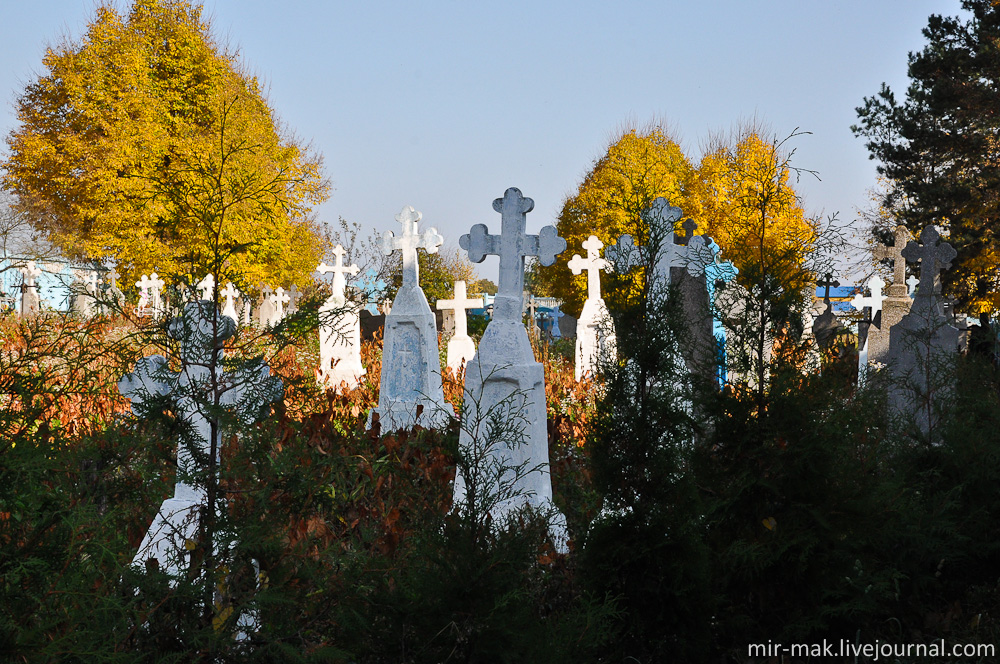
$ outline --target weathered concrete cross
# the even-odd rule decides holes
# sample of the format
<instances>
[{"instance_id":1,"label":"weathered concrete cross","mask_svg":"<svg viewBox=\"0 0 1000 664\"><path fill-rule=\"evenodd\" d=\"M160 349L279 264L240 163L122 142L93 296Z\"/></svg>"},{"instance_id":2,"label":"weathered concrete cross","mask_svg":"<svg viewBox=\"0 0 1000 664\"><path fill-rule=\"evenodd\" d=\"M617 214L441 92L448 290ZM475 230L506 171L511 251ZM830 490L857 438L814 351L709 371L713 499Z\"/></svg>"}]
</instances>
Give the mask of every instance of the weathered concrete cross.
<instances>
[{"instance_id":1,"label":"weathered concrete cross","mask_svg":"<svg viewBox=\"0 0 1000 664\"><path fill-rule=\"evenodd\" d=\"M892 260L894 272L893 281L888 294L893 297L902 297L907 295L905 286L906 282L905 270L906 262L901 254L910 238L910 233L904 225L899 224L894 231L894 245L876 245L873 251L874 257L878 260Z\"/></svg>"},{"instance_id":2,"label":"weathered concrete cross","mask_svg":"<svg viewBox=\"0 0 1000 664\"><path fill-rule=\"evenodd\" d=\"M468 298L466 282L459 280L454 283L454 299L439 299L436 304L437 310L450 310L454 312L455 324L455 328L454 337L463 337L468 336L467 331L467 320L466 309L482 308L483 304L482 298Z\"/></svg>"},{"instance_id":3,"label":"weathered concrete cross","mask_svg":"<svg viewBox=\"0 0 1000 664\"><path fill-rule=\"evenodd\" d=\"M333 272L334 276L332 286L332 297L341 302L346 301L346 281L345 274L357 275L359 271L359 267L355 264L348 266L344 266L343 259L346 252L342 246L338 244L334 247L333 252L335 256L334 266L329 266L323 261L316 269L322 274Z\"/></svg>"},{"instance_id":4,"label":"weathered concrete cross","mask_svg":"<svg viewBox=\"0 0 1000 664\"><path fill-rule=\"evenodd\" d=\"M439 235L433 226L422 233L418 233L417 224L422 218L422 214L408 205L403 207L400 213L395 215L395 219L402 224L402 235L396 238L391 230L383 236L382 249L384 254L389 255L398 249L402 255L402 287L417 286L419 282L419 269L416 250L421 247L431 254L436 253L443 242L443 238Z\"/></svg>"},{"instance_id":5,"label":"weathered concrete cross","mask_svg":"<svg viewBox=\"0 0 1000 664\"><path fill-rule=\"evenodd\" d=\"M601 299L600 270L608 270L611 264L600 256L600 249L604 246L597 236L591 235L586 241L582 243L582 247L587 250L587 259L582 258L578 253L566 264L576 276L586 269L588 274L588 299L595 300Z\"/></svg>"},{"instance_id":6,"label":"weathered concrete cross","mask_svg":"<svg viewBox=\"0 0 1000 664\"><path fill-rule=\"evenodd\" d=\"M523 197L519 189L512 187L507 189L503 197L494 200L492 208L502 216L500 235L490 235L486 224L475 224L468 233L460 237L460 247L468 251L469 259L474 263L481 263L487 255L497 255L500 259L500 269L498 293L495 300L493 320L520 320L523 309L523 294L524 264L526 256L537 256L542 266L552 265L556 256L566 248L566 241L558 235L555 226L544 226L537 235L527 235L525 231L527 213L533 209L533 199Z\"/></svg>"},{"instance_id":7,"label":"weathered concrete cross","mask_svg":"<svg viewBox=\"0 0 1000 664\"><path fill-rule=\"evenodd\" d=\"M957 256L957 252L949 243L941 242L939 233L931 224L922 229L919 242L910 241L902 251L902 257L909 262L920 263L920 276L919 287L916 294L917 298L929 298L941 294L941 284L940 273L951 266L952 260Z\"/></svg>"}]
</instances>

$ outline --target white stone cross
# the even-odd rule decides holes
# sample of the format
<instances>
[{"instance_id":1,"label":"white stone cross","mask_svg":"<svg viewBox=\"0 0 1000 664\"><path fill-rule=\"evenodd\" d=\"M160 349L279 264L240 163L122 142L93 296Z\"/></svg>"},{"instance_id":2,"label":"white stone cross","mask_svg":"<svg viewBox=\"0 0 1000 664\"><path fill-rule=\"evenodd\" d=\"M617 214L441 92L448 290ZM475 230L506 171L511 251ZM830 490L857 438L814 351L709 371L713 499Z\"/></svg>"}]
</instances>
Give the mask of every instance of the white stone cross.
<instances>
[{"instance_id":1,"label":"white stone cross","mask_svg":"<svg viewBox=\"0 0 1000 664\"><path fill-rule=\"evenodd\" d=\"M259 324L262 328L274 325L275 313L275 308L273 302L273 298L274 292L270 286L265 286L262 290L262 299L259 311Z\"/></svg>"},{"instance_id":2,"label":"white stone cross","mask_svg":"<svg viewBox=\"0 0 1000 664\"><path fill-rule=\"evenodd\" d=\"M35 261L28 261L25 266L18 268L23 277L23 288L35 288L36 286L35 280L42 272L36 265Z\"/></svg>"},{"instance_id":3,"label":"white stone cross","mask_svg":"<svg viewBox=\"0 0 1000 664\"><path fill-rule=\"evenodd\" d=\"M610 263L600 256L600 249L604 246L597 236L592 235L581 245L587 252L587 259L582 258L579 254L575 254L567 264L574 275L578 275L585 269L588 273L588 299L601 300L600 271L609 269Z\"/></svg>"},{"instance_id":4,"label":"white stone cross","mask_svg":"<svg viewBox=\"0 0 1000 664\"><path fill-rule=\"evenodd\" d=\"M901 254L910 238L910 233L904 225L899 224L894 231L894 245L876 245L873 251L874 257L878 260L892 260L894 272L893 281L889 291L890 296L897 297L906 295L904 283L906 283L905 268L906 262Z\"/></svg>"},{"instance_id":5,"label":"white stone cross","mask_svg":"<svg viewBox=\"0 0 1000 664\"><path fill-rule=\"evenodd\" d=\"M239 324L240 320L235 308L235 298L240 297L240 293L231 282L227 282L226 287L219 292L224 297L225 301L222 313L224 316L228 316L235 322Z\"/></svg>"},{"instance_id":6,"label":"white stone cross","mask_svg":"<svg viewBox=\"0 0 1000 664\"><path fill-rule=\"evenodd\" d=\"M882 308L882 303L887 297L881 294L886 283L877 273L868 281L868 287L871 293L869 297L863 297L859 292L849 303L857 310L861 311L866 307L871 308L870 320L874 321L878 313Z\"/></svg>"},{"instance_id":7,"label":"white stone cross","mask_svg":"<svg viewBox=\"0 0 1000 664\"><path fill-rule=\"evenodd\" d=\"M298 304L301 297L301 294L298 289L297 285L293 284L287 293L289 299L286 313L290 315L298 311Z\"/></svg>"},{"instance_id":8,"label":"white stone cross","mask_svg":"<svg viewBox=\"0 0 1000 664\"><path fill-rule=\"evenodd\" d=\"M902 256L909 262L920 263L920 278L917 297L928 298L941 294L941 284L940 273L951 266L951 262L957 255L956 250L949 244L945 242L939 242L940 236L934 226L928 225L922 230L919 243L911 240L902 251Z\"/></svg>"},{"instance_id":9,"label":"white stone cross","mask_svg":"<svg viewBox=\"0 0 1000 664\"><path fill-rule=\"evenodd\" d=\"M339 244L334 247L333 252L335 256L334 266L329 266L324 262L317 267L317 271L323 274L332 272L334 275L332 286L332 296L340 302L346 301L346 281L345 274L357 275L359 271L359 267L355 264L346 267L343 263L345 252L343 246ZM405 225L404 227L404 238L405 236Z\"/></svg>"},{"instance_id":10,"label":"white stone cross","mask_svg":"<svg viewBox=\"0 0 1000 664\"><path fill-rule=\"evenodd\" d=\"M118 270L114 267L107 273L106 277L110 283L110 287L113 292L119 290L118 284L118 280L122 276L116 271Z\"/></svg>"},{"instance_id":11,"label":"white stone cross","mask_svg":"<svg viewBox=\"0 0 1000 664\"><path fill-rule=\"evenodd\" d=\"M138 308L140 314L147 313L147 309L151 309L154 314L158 313L161 305L160 298L160 288L162 288L164 282L158 278L157 274L154 272L149 275L142 275L140 280L135 284L140 290L140 296Z\"/></svg>"},{"instance_id":12,"label":"white stone cross","mask_svg":"<svg viewBox=\"0 0 1000 664\"><path fill-rule=\"evenodd\" d=\"M215 279L213 274L209 273L197 284L196 289L201 291L200 298L202 300L213 300L215 285Z\"/></svg>"},{"instance_id":13,"label":"white stone cross","mask_svg":"<svg viewBox=\"0 0 1000 664\"><path fill-rule=\"evenodd\" d=\"M418 248L422 248L431 254L435 253L444 241L433 226L422 233L417 233L417 224L422 218L422 214L408 205L403 207L400 213L395 215L395 219L402 224L402 235L396 238L392 231L387 231L382 240L382 250L385 255L390 255L397 249L401 251L402 257L402 287L415 286L419 283L419 269L416 252Z\"/></svg>"},{"instance_id":14,"label":"white stone cross","mask_svg":"<svg viewBox=\"0 0 1000 664\"><path fill-rule=\"evenodd\" d=\"M288 302L290 298L285 292L284 287L278 287L270 297L274 310L272 321L272 325L277 325L284 317L284 304Z\"/></svg>"},{"instance_id":15,"label":"white stone cross","mask_svg":"<svg viewBox=\"0 0 1000 664\"><path fill-rule=\"evenodd\" d=\"M466 282L459 280L454 283L454 299L439 299L436 304L437 310L450 310L454 312L455 322L455 337L467 336L467 319L466 310L483 307L483 298L468 298Z\"/></svg>"},{"instance_id":16,"label":"white stone cross","mask_svg":"<svg viewBox=\"0 0 1000 664\"><path fill-rule=\"evenodd\" d=\"M915 275L911 275L906 281L906 285L908 286L908 295L912 297L915 293L920 280Z\"/></svg>"},{"instance_id":17,"label":"white stone cross","mask_svg":"<svg viewBox=\"0 0 1000 664\"><path fill-rule=\"evenodd\" d=\"M534 203L532 199L523 197L519 189L512 187L507 189L503 197L494 200L492 208L502 216L500 235L490 235L486 224L476 224L460 240L460 247L468 251L469 259L474 263L481 263L487 255L498 255L500 259L499 289L494 304L493 320L521 320L523 301L524 263L526 256L537 256L543 266L551 265L557 255L566 249L566 241L559 236L555 226L544 226L536 236L525 234L526 214L532 210Z\"/></svg>"},{"instance_id":18,"label":"white stone cross","mask_svg":"<svg viewBox=\"0 0 1000 664\"><path fill-rule=\"evenodd\" d=\"M97 292L99 278L96 271L90 270L92 271L85 271L82 278L86 290L89 295L95 296Z\"/></svg>"}]
</instances>

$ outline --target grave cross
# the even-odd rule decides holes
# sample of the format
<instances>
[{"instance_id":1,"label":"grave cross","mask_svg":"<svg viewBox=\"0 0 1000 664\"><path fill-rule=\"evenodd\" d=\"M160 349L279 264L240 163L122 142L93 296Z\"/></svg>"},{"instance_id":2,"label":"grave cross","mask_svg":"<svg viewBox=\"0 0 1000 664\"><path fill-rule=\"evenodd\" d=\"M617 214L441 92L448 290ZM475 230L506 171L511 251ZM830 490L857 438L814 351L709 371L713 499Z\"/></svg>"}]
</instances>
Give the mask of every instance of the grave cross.
<instances>
[{"instance_id":1,"label":"grave cross","mask_svg":"<svg viewBox=\"0 0 1000 664\"><path fill-rule=\"evenodd\" d=\"M523 309L524 260L526 256L536 256L544 267L555 262L555 256L566 248L566 241L558 235L555 226L544 226L537 235L529 235L525 232L526 214L533 209L534 203L532 199L523 197L519 189L512 187L505 192L503 197L494 200L492 208L502 216L500 235L490 235L486 224L477 224L472 227L469 234L462 235L459 243L461 248L468 251L469 259L474 263L481 263L487 255L497 255L500 259L499 289L495 301L493 319L520 320Z\"/></svg>"},{"instance_id":2,"label":"grave cross","mask_svg":"<svg viewBox=\"0 0 1000 664\"><path fill-rule=\"evenodd\" d=\"M908 295L912 297L915 293L920 280L915 275L911 275L906 281L908 288Z\"/></svg>"},{"instance_id":3,"label":"grave cross","mask_svg":"<svg viewBox=\"0 0 1000 664\"><path fill-rule=\"evenodd\" d=\"M213 274L209 273L197 284L196 289L201 291L201 300L213 300L215 285L215 279Z\"/></svg>"},{"instance_id":4,"label":"grave cross","mask_svg":"<svg viewBox=\"0 0 1000 664\"><path fill-rule=\"evenodd\" d=\"M107 273L106 277L110 283L110 288L112 292L119 291L118 280L122 277L117 271L115 267L114 267Z\"/></svg>"},{"instance_id":5,"label":"grave cross","mask_svg":"<svg viewBox=\"0 0 1000 664\"><path fill-rule=\"evenodd\" d=\"M417 233L417 224L422 218L422 214L408 205L403 207L401 212L395 216L396 221L402 223L402 233L401 237L395 237L392 231L388 231L383 237L382 244L382 250L385 255L390 255L398 248L402 253L402 287L417 286L419 282L419 270L416 251L420 247L431 254L436 253L443 242L443 238L439 235L433 226L422 233Z\"/></svg>"},{"instance_id":6,"label":"grave cross","mask_svg":"<svg viewBox=\"0 0 1000 664\"><path fill-rule=\"evenodd\" d=\"M271 296L271 301L274 308L273 321L275 325L281 321L284 317L284 304L288 302L290 298L285 292L284 287L278 287Z\"/></svg>"},{"instance_id":7,"label":"grave cross","mask_svg":"<svg viewBox=\"0 0 1000 664\"><path fill-rule=\"evenodd\" d=\"M450 310L454 312L455 324L455 331L453 336L458 337L462 337L467 336L467 320L466 309L473 309L483 307L483 302L482 298L467 298L467 291L466 282L460 280L455 282L454 293L454 299L439 299L436 304L437 310Z\"/></svg>"},{"instance_id":8,"label":"grave cross","mask_svg":"<svg viewBox=\"0 0 1000 664\"><path fill-rule=\"evenodd\" d=\"M298 312L298 303L302 294L298 290L297 285L293 284L288 292L288 298L289 296L287 311L288 315Z\"/></svg>"},{"instance_id":9,"label":"grave cross","mask_svg":"<svg viewBox=\"0 0 1000 664\"><path fill-rule=\"evenodd\" d=\"M883 279L877 274L868 281L868 287L871 293L869 297L863 297L860 292L851 300L850 304L856 309L861 311L867 306L871 311L868 322L875 322L878 315L882 308L882 303L886 298L882 293L885 283Z\"/></svg>"},{"instance_id":10,"label":"grave cross","mask_svg":"<svg viewBox=\"0 0 1000 664\"><path fill-rule=\"evenodd\" d=\"M98 275L96 271L87 271L83 274L82 278L87 294L91 296L96 296L98 285Z\"/></svg>"},{"instance_id":11,"label":"grave cross","mask_svg":"<svg viewBox=\"0 0 1000 664\"><path fill-rule=\"evenodd\" d=\"M22 290L36 287L35 279L41 275L42 271L36 265L35 261L28 261L25 266L18 269L22 273L23 279Z\"/></svg>"},{"instance_id":12,"label":"grave cross","mask_svg":"<svg viewBox=\"0 0 1000 664\"><path fill-rule=\"evenodd\" d=\"M889 290L890 296L899 297L906 295L905 288L906 279L905 272L906 262L901 254L910 238L910 234L904 225L899 224L894 231L894 245L876 245L873 251L874 257L878 260L892 260L894 272L893 283Z\"/></svg>"},{"instance_id":13,"label":"grave cross","mask_svg":"<svg viewBox=\"0 0 1000 664\"><path fill-rule=\"evenodd\" d=\"M681 236L677 236L679 245L687 246L694 234L694 231L697 229L698 225L692 218L689 218L683 222L682 227L685 233Z\"/></svg>"},{"instance_id":14,"label":"grave cross","mask_svg":"<svg viewBox=\"0 0 1000 664\"><path fill-rule=\"evenodd\" d=\"M922 229L919 242L911 240L902 251L902 256L909 262L920 263L920 279L916 297L928 298L941 294L941 284L940 273L951 266L952 260L957 256L957 252L949 243L941 242L939 233L931 224Z\"/></svg>"},{"instance_id":15,"label":"grave cross","mask_svg":"<svg viewBox=\"0 0 1000 664\"><path fill-rule=\"evenodd\" d=\"M165 282L159 278L157 274L154 272L149 275L142 275L140 281L136 282L136 287L140 289L140 295L139 308L141 314L148 307L155 314L159 312L162 306L160 290Z\"/></svg>"},{"instance_id":16,"label":"grave cross","mask_svg":"<svg viewBox=\"0 0 1000 664\"><path fill-rule=\"evenodd\" d=\"M346 281L345 274L357 275L359 271L359 267L355 264L348 266L344 266L343 259L346 252L342 246L337 244L333 250L335 257L334 266L329 266L324 262L317 267L317 271L323 274L333 272L332 297L336 298L340 303L346 300L345 288L346 290Z\"/></svg>"},{"instance_id":17,"label":"grave cross","mask_svg":"<svg viewBox=\"0 0 1000 664\"><path fill-rule=\"evenodd\" d=\"M825 279L817 282L817 285L821 287L825 287L823 302L830 306L830 288L833 287L835 288L840 286L840 282L832 279L832 274L826 272Z\"/></svg>"},{"instance_id":18,"label":"grave cross","mask_svg":"<svg viewBox=\"0 0 1000 664\"><path fill-rule=\"evenodd\" d=\"M587 259L582 258L578 253L574 255L567 265L576 276L586 269L588 273L588 299L597 300L601 299L600 278L600 270L606 270L611 266L608 261L600 257L600 250L604 245L596 236L592 235L581 245L587 250Z\"/></svg>"},{"instance_id":19,"label":"grave cross","mask_svg":"<svg viewBox=\"0 0 1000 664\"><path fill-rule=\"evenodd\" d=\"M235 322L239 323L239 318L235 308L235 298L239 297L240 293L231 282L227 282L226 287L219 292L225 299L225 303L223 309L222 314L229 317Z\"/></svg>"}]
</instances>

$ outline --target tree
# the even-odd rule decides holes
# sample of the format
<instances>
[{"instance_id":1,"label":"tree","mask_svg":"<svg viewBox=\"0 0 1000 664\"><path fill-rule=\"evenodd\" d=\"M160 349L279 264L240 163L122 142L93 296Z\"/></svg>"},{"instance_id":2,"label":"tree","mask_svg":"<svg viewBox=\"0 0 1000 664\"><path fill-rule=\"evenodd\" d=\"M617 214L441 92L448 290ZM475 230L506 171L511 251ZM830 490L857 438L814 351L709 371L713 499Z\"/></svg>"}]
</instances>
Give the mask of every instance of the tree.
<instances>
[{"instance_id":1,"label":"tree","mask_svg":"<svg viewBox=\"0 0 1000 664\"><path fill-rule=\"evenodd\" d=\"M126 17L109 5L100 6L83 39L50 48L43 61L46 72L27 86L18 103L20 125L6 139L11 154L5 165L4 186L17 194L19 208L72 259L116 257L126 275L154 270L168 277L215 269L208 258L221 256L229 269L251 282L303 282L322 253L310 208L325 199L328 185L320 174L321 160L282 132L255 79L241 71L236 55L216 44L199 7L184 0L137 0Z\"/></svg>"},{"instance_id":2,"label":"tree","mask_svg":"<svg viewBox=\"0 0 1000 664\"><path fill-rule=\"evenodd\" d=\"M614 244L622 234L631 234L638 241L648 234L642 214L657 197L664 197L696 219L700 212L700 202L694 195L696 172L678 145L661 126L652 125L643 129L627 129L611 142L605 155L596 161L575 194L565 201L556 224L560 236L566 239L568 247L550 267L537 267L535 280L542 289L565 302L563 310L572 315L579 315L586 295L586 275L573 276L566 264L575 253L580 253L582 244L591 234L595 235L606 245Z\"/></svg>"},{"instance_id":3,"label":"tree","mask_svg":"<svg viewBox=\"0 0 1000 664\"><path fill-rule=\"evenodd\" d=\"M897 219L917 235L926 224L945 226L958 255L951 269L943 275L945 290L966 306L987 307L990 294L1000 291L1000 247L996 238L1000 230L1000 121L995 109L1000 103L1000 8L990 0L963 0L961 7L972 15L967 19L931 15L923 32L928 41L922 51L908 54L909 86L901 103L887 84L857 108L859 123L851 128L856 136L864 137L871 158L880 162L877 170L891 182L883 207L896 213Z\"/></svg>"}]
</instances>

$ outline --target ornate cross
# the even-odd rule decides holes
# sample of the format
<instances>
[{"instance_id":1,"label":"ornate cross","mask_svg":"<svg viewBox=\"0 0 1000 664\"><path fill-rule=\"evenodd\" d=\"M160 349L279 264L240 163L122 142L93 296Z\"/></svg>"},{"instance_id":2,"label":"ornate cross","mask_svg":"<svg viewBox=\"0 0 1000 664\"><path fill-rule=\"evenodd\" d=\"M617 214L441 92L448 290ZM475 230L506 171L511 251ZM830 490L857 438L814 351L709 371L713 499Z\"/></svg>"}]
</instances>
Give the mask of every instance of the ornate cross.
<instances>
[{"instance_id":1,"label":"ornate cross","mask_svg":"<svg viewBox=\"0 0 1000 664\"><path fill-rule=\"evenodd\" d=\"M588 273L588 299L595 301L601 299L600 278L600 270L606 270L611 266L608 261L600 257L600 249L604 246L597 236L591 235L586 241L582 243L582 247L587 250L587 259L582 258L579 254L575 254L567 265L576 276L586 269Z\"/></svg>"},{"instance_id":2,"label":"ornate cross","mask_svg":"<svg viewBox=\"0 0 1000 664\"><path fill-rule=\"evenodd\" d=\"M346 299L345 288L346 290L346 281L345 274L357 275L359 271L359 267L355 264L348 266L344 266L343 259L346 252L342 246L338 244L334 247L333 252L335 257L334 266L329 266L324 262L317 267L317 271L323 274L333 272L332 297L337 298L337 301L344 302Z\"/></svg>"},{"instance_id":3,"label":"ornate cross","mask_svg":"<svg viewBox=\"0 0 1000 664\"><path fill-rule=\"evenodd\" d=\"M36 265L35 261L28 261L24 267L19 268L20 271L23 277L23 289L32 288L36 287L35 279L43 273Z\"/></svg>"},{"instance_id":4,"label":"ornate cross","mask_svg":"<svg viewBox=\"0 0 1000 664\"><path fill-rule=\"evenodd\" d=\"M555 226L544 226L536 236L525 234L526 214L532 210L534 203L532 199L524 197L518 188L508 188L503 197L494 200L492 208L502 216L500 235L490 235L486 224L476 224L459 240L460 247L468 251L469 259L474 263L481 263L487 255L497 255L500 259L499 286L494 308L494 319L520 321L523 309L523 292L524 264L526 256L537 256L542 266L552 265L556 256L566 248L566 241L558 235Z\"/></svg>"},{"instance_id":5,"label":"ornate cross","mask_svg":"<svg viewBox=\"0 0 1000 664\"><path fill-rule=\"evenodd\" d=\"M239 297L240 293L231 282L227 282L226 287L220 291L220 295L225 298L225 303L223 309L222 314L231 318L234 322L239 323L239 318L236 312L235 305L235 298Z\"/></svg>"},{"instance_id":6,"label":"ornate cross","mask_svg":"<svg viewBox=\"0 0 1000 664\"><path fill-rule=\"evenodd\" d=\"M817 285L825 288L823 300L826 304L830 305L830 288L835 286L835 288L840 286L840 282L836 280L833 280L831 273L825 273L825 279L817 282Z\"/></svg>"},{"instance_id":7,"label":"ornate cross","mask_svg":"<svg viewBox=\"0 0 1000 664\"><path fill-rule=\"evenodd\" d=\"M463 337L468 336L467 331L467 319L466 310L469 309L479 308L483 306L483 302L482 298L468 298L467 293L466 282L460 280L455 282L453 299L439 299L436 304L437 310L450 310L454 312L455 322L455 337Z\"/></svg>"},{"instance_id":8,"label":"ornate cross","mask_svg":"<svg viewBox=\"0 0 1000 664\"><path fill-rule=\"evenodd\" d=\"M202 300L213 300L215 285L215 276L209 273L197 284L196 289L201 291L200 298Z\"/></svg>"},{"instance_id":9,"label":"ornate cross","mask_svg":"<svg viewBox=\"0 0 1000 664\"><path fill-rule=\"evenodd\" d=\"M860 292L851 300L850 304L856 309L861 311L866 307L871 309L869 320L874 322L878 314L882 308L882 303L887 297L881 294L886 283L877 273L869 280L868 285L870 292L870 297L863 297Z\"/></svg>"},{"instance_id":10,"label":"ornate cross","mask_svg":"<svg viewBox=\"0 0 1000 664\"><path fill-rule=\"evenodd\" d=\"M920 279L916 297L932 297L941 293L941 284L940 273L951 266L952 260L957 256L957 252L949 243L941 242L939 233L932 225L928 225L921 231L919 243L911 240L902 251L902 256L909 262L920 263Z\"/></svg>"},{"instance_id":11,"label":"ornate cross","mask_svg":"<svg viewBox=\"0 0 1000 664\"><path fill-rule=\"evenodd\" d=\"M278 287L271 296L271 301L274 308L273 320L275 325L284 318L284 304L288 302L290 298L285 292L284 287Z\"/></svg>"},{"instance_id":12,"label":"ornate cross","mask_svg":"<svg viewBox=\"0 0 1000 664\"><path fill-rule=\"evenodd\" d=\"M912 297L915 293L920 280L915 275L911 275L906 281L906 285L908 286L908 295Z\"/></svg>"},{"instance_id":13,"label":"ornate cross","mask_svg":"<svg viewBox=\"0 0 1000 664\"><path fill-rule=\"evenodd\" d=\"M113 292L115 291L119 291L118 280L122 277L117 271L115 267L114 267L107 273L106 277L110 283L110 288Z\"/></svg>"},{"instance_id":14,"label":"ornate cross","mask_svg":"<svg viewBox=\"0 0 1000 664\"><path fill-rule=\"evenodd\" d=\"M910 233L904 225L899 224L894 231L894 245L876 245L873 251L874 257L878 260L893 260L893 283L889 290L890 296L899 297L906 295L905 286L906 279L905 272L906 262L901 254L910 238Z\"/></svg>"},{"instance_id":15,"label":"ornate cross","mask_svg":"<svg viewBox=\"0 0 1000 664\"><path fill-rule=\"evenodd\" d=\"M417 224L422 218L422 214L408 205L403 207L401 212L395 216L396 221L402 223L402 235L396 238L391 230L383 236L382 249L384 254L389 255L399 248L402 255L402 287L417 286L419 282L418 266L416 250L421 247L431 254L436 253L443 242L442 238L433 227L429 228L421 234L417 232Z\"/></svg>"}]
</instances>

